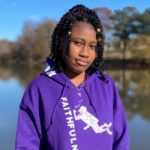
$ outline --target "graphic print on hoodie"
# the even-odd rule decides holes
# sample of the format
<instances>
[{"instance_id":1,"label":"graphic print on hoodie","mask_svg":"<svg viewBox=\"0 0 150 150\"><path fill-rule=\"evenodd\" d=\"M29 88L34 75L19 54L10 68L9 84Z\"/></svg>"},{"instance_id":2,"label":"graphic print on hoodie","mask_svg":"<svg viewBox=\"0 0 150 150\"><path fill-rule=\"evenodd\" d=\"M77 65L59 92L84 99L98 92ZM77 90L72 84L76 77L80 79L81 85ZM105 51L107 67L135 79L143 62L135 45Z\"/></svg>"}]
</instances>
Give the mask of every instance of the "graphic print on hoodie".
<instances>
[{"instance_id":1,"label":"graphic print on hoodie","mask_svg":"<svg viewBox=\"0 0 150 150\"><path fill-rule=\"evenodd\" d=\"M106 131L108 134L112 135L112 131L111 133L110 128L112 124L111 121L109 124L105 123L103 125L99 126L98 124L99 120L89 112L88 111L86 107L85 106L81 106L78 111L79 113L79 115L76 115L76 110L74 110L74 114L75 120L82 120L85 124L86 122L86 127L85 125L84 130L86 130L91 127L92 129L93 127L94 132L97 133L102 133Z\"/></svg>"},{"instance_id":2,"label":"graphic print on hoodie","mask_svg":"<svg viewBox=\"0 0 150 150\"><path fill-rule=\"evenodd\" d=\"M21 103L20 106L20 111L19 115L16 145L16 149L19 150L22 148L36 150L40 149L43 150L100 150L110 150L114 149L119 150L129 150L129 138L128 131L125 114L117 91L113 81L109 76L107 76L108 84L101 80L101 75L97 72L91 75L87 75L87 79L80 87L76 88L67 77L63 72L57 73L55 71L51 71L49 65L46 70L41 75L41 76L32 81L30 85L27 88Z\"/></svg>"}]
</instances>

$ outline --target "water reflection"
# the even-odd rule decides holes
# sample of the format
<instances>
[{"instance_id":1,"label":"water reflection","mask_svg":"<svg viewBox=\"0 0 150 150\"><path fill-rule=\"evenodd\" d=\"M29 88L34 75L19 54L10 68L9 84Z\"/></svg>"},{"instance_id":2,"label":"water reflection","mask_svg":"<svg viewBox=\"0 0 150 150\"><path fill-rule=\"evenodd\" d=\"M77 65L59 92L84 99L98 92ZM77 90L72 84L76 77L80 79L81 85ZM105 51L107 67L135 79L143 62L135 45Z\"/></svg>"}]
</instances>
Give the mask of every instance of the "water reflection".
<instances>
[{"instance_id":1,"label":"water reflection","mask_svg":"<svg viewBox=\"0 0 150 150\"><path fill-rule=\"evenodd\" d=\"M138 114L140 114L144 119L149 120L150 120L150 80L150 70L146 69L148 70L134 70L120 71L122 70L116 71L109 71L116 83L120 92L121 98L122 96L124 106L128 114L129 119Z\"/></svg>"},{"instance_id":2,"label":"water reflection","mask_svg":"<svg viewBox=\"0 0 150 150\"><path fill-rule=\"evenodd\" d=\"M142 70L143 69L139 70L120 70L108 71L116 82L118 88L120 92L121 97L123 101L123 104L127 113L128 117L129 126L131 138L131 150L149 150L150 146L149 138L150 136L150 87L150 69Z\"/></svg>"},{"instance_id":3,"label":"water reflection","mask_svg":"<svg viewBox=\"0 0 150 150\"><path fill-rule=\"evenodd\" d=\"M150 134L150 121L146 120L141 116L140 115L140 114L133 116L131 120L130 118L129 124L131 136L131 150L149 150L150 148L150 144L149 140Z\"/></svg>"},{"instance_id":4,"label":"water reflection","mask_svg":"<svg viewBox=\"0 0 150 150\"><path fill-rule=\"evenodd\" d=\"M112 77L116 82L118 88L120 92L121 97L123 101L123 104L127 113L129 122L129 126L131 135L131 150L136 150L141 149L148 150L150 146L150 142L148 141L150 134L150 99L149 101L150 95L150 68L145 70L111 70L107 71ZM4 66L0 66L0 96L1 94L0 103L0 149L7 150L14 149L15 136L19 104L23 93L26 86L32 79L40 74L40 71L44 69L44 65L40 66L33 66L23 66L19 67L19 66L12 67Z\"/></svg>"},{"instance_id":5,"label":"water reflection","mask_svg":"<svg viewBox=\"0 0 150 150\"><path fill-rule=\"evenodd\" d=\"M0 80L0 117L0 150L10 150L14 149L15 138L16 132L16 128L18 112L18 108L22 94L24 90L24 88L22 88L20 84L16 78L10 78L10 76L8 80Z\"/></svg>"},{"instance_id":6,"label":"water reflection","mask_svg":"<svg viewBox=\"0 0 150 150\"><path fill-rule=\"evenodd\" d=\"M43 65L34 66L32 65L23 65L19 66L15 65L12 66L8 65L4 66L6 65L1 66L3 65L0 66L0 79L5 80L7 80L13 77L15 77L20 82L23 87L27 87L25 86L35 77L39 75L40 71L44 69L44 62Z\"/></svg>"}]
</instances>

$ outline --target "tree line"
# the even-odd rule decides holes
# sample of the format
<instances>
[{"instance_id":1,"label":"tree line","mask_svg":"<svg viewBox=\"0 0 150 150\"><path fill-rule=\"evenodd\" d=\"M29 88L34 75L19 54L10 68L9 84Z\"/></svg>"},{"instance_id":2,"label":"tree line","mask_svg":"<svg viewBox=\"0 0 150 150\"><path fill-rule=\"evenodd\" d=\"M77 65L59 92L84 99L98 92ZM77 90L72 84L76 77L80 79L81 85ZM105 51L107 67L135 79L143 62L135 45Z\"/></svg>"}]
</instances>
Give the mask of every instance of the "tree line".
<instances>
[{"instance_id":1,"label":"tree line","mask_svg":"<svg viewBox=\"0 0 150 150\"><path fill-rule=\"evenodd\" d=\"M143 12L139 12L135 7L126 7L121 10L117 10L113 12L107 8L97 8L93 9L98 15L103 25L105 34L105 54L106 58L111 57L122 59L133 58L135 59L140 58L144 59L148 61L150 60L150 7ZM44 62L45 58L49 55L50 51L51 39L51 35L58 21L50 20L44 20L39 23L31 21L25 21L22 32L15 42L13 42L6 40L0 40L0 63L4 63L24 64L28 64L32 65L36 64L40 62Z\"/></svg>"}]
</instances>

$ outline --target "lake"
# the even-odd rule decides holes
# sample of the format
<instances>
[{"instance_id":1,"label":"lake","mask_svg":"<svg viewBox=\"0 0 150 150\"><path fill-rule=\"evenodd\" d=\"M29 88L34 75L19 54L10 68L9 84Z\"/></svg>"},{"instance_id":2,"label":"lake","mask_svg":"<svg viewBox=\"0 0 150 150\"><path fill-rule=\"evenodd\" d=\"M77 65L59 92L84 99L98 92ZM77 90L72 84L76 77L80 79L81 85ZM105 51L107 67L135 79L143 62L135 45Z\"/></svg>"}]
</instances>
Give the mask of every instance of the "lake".
<instances>
[{"instance_id":1,"label":"lake","mask_svg":"<svg viewBox=\"0 0 150 150\"><path fill-rule=\"evenodd\" d=\"M128 122L130 131L131 143L131 150L149 150L150 148L150 109L150 70L148 69L143 70L109 70L107 71L115 81L118 89L120 93L124 107L126 111L128 118ZM39 74L39 69L32 71L25 68L17 69L4 68L0 68L0 125L0 150L13 150L15 146L15 141L16 129L18 113L19 105L24 91L26 86L31 80L31 79Z\"/></svg>"}]
</instances>

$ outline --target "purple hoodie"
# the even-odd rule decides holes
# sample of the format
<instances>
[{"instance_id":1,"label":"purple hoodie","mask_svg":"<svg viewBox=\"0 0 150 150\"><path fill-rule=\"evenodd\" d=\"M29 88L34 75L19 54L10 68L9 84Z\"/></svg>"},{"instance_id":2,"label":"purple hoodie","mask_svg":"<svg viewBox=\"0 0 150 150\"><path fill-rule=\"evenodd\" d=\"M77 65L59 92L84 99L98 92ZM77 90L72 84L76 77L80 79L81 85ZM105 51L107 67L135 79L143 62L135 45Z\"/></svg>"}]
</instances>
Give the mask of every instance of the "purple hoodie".
<instances>
[{"instance_id":1,"label":"purple hoodie","mask_svg":"<svg viewBox=\"0 0 150 150\"><path fill-rule=\"evenodd\" d=\"M98 71L90 76L88 75L86 80L80 87L76 88L67 77L64 73L57 73L51 70L49 65L45 71L45 72L31 82L27 88L23 97L20 107L18 123L16 142L16 150L129 150L129 135L126 116L117 90L112 79L108 76L106 76L107 82L102 81L101 76Z\"/></svg>"}]
</instances>

